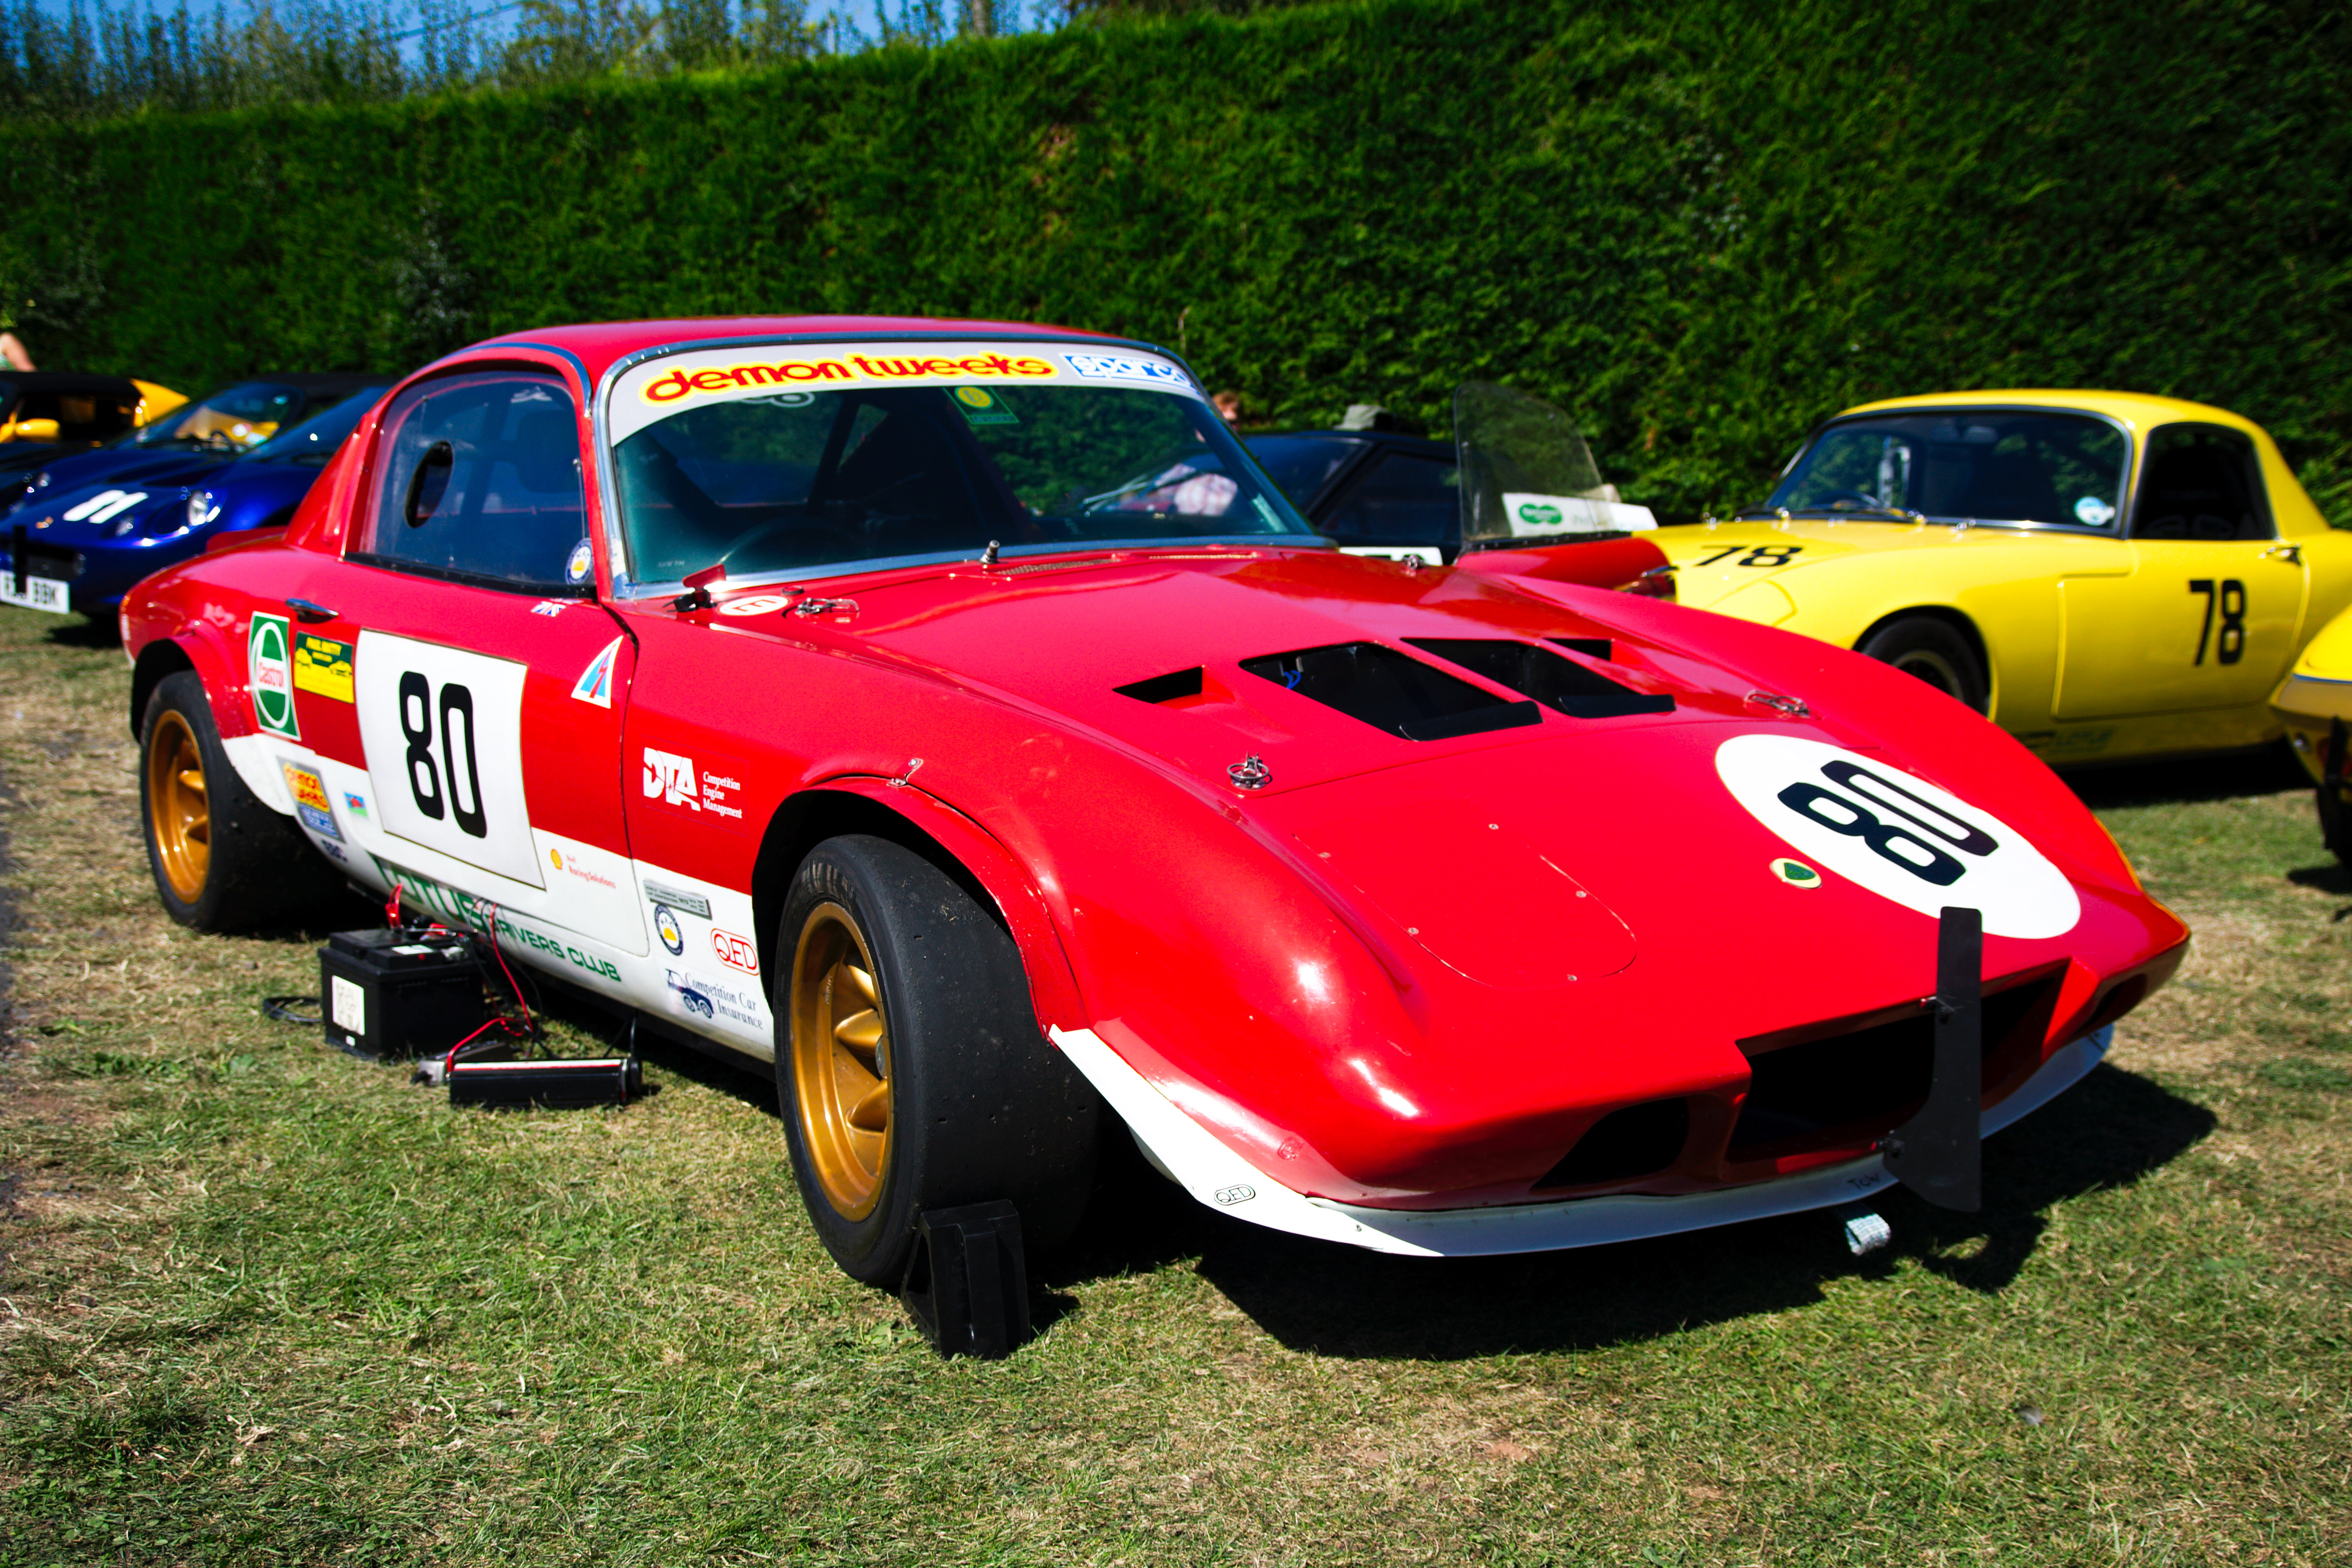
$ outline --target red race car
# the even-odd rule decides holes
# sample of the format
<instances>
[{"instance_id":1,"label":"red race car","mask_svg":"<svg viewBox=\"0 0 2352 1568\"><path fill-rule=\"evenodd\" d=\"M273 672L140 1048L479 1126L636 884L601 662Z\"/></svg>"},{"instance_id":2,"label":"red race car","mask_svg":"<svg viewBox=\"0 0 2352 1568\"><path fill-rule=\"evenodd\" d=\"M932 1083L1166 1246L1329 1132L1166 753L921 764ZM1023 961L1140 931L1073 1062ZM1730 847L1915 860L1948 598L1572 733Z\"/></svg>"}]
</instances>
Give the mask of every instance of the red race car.
<instances>
[{"instance_id":1,"label":"red race car","mask_svg":"<svg viewBox=\"0 0 2352 1568\"><path fill-rule=\"evenodd\" d=\"M2050 771L1974 712L1868 658L1658 599L1643 540L1531 541L1474 521L1531 508L1598 528L1562 422L1488 386L1460 433L1470 544L1456 567L1349 556L1315 535L1231 436L1182 363L1148 344L1007 323L820 318L686 321L553 329L487 342L417 372L362 422L284 531L235 541L144 582L123 605L152 866L166 908L199 930L269 920L317 869L404 897L682 1038L774 1071L793 1164L817 1231L851 1275L895 1280L923 1210L1009 1198L1033 1247L1067 1235L1087 1201L1098 1140L1126 1133L1202 1204L1279 1229L1395 1252L1444 1255L1559 1248L1853 1201L1901 1176L1965 1204L1979 1139L2090 1070L2115 1020L2170 974L2188 934Z\"/></svg>"}]
</instances>

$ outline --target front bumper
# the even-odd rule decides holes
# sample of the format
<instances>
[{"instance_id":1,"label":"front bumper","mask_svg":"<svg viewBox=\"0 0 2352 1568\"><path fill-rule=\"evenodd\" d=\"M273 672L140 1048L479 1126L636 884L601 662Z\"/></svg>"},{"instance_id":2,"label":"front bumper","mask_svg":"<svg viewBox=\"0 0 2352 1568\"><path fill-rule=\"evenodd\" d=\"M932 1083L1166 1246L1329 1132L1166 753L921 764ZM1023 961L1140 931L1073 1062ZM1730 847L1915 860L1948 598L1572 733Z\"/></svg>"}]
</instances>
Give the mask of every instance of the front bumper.
<instances>
[{"instance_id":1,"label":"front bumper","mask_svg":"<svg viewBox=\"0 0 2352 1568\"><path fill-rule=\"evenodd\" d=\"M2333 721L2341 720L2352 724L2352 681L2298 674L2289 674L2271 700L2271 707L2284 725L2296 756L2316 784L2323 778L2325 752Z\"/></svg>"},{"instance_id":2,"label":"front bumper","mask_svg":"<svg viewBox=\"0 0 2352 1568\"><path fill-rule=\"evenodd\" d=\"M1246 1161L1179 1108L1089 1029L1053 1030L1050 1037L1121 1117L1154 1163L1202 1204L1271 1228L1393 1254L1427 1257L1465 1257L1556 1250L1667 1235L1850 1203L1898 1184L1876 1154L1770 1179L1695 1193L1669 1195L1623 1194L1467 1209L1408 1211L1375 1208L1314 1198L1292 1190ZM2107 1026L2055 1051L2028 1080L1981 1115L1980 1135L1990 1136L2045 1103L2088 1074L2107 1052L2114 1026Z\"/></svg>"}]
</instances>

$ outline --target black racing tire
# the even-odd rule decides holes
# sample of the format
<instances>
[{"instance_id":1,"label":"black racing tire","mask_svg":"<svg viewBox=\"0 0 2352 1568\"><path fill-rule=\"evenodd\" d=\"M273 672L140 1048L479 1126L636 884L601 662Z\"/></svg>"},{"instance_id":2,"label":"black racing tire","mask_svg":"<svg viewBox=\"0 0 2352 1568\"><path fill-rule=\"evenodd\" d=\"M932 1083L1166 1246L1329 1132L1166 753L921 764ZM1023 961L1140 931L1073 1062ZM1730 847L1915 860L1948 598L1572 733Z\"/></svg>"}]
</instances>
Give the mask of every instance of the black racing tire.
<instances>
[{"instance_id":1,"label":"black racing tire","mask_svg":"<svg viewBox=\"0 0 2352 1568\"><path fill-rule=\"evenodd\" d=\"M1989 681L1980 658L1968 637L1944 619L1922 615L1903 616L1876 628L1858 645L1857 651L1909 674L1981 713L1989 710Z\"/></svg>"},{"instance_id":2,"label":"black racing tire","mask_svg":"<svg viewBox=\"0 0 2352 1568\"><path fill-rule=\"evenodd\" d=\"M142 823L151 870L164 910L179 923L207 933L293 925L331 908L343 896L343 881L289 818L270 808L249 790L225 752L200 676L184 669L162 679L151 695L142 720L140 765Z\"/></svg>"},{"instance_id":3,"label":"black racing tire","mask_svg":"<svg viewBox=\"0 0 2352 1568\"><path fill-rule=\"evenodd\" d=\"M898 1285L912 1254L917 1216L927 1210L1004 1198L1018 1206L1025 1250L1045 1252L1076 1231L1093 1184L1100 1102L1080 1073L1042 1037L1013 939L961 885L920 855L886 839L860 835L827 839L806 856L792 881L772 948L777 1090L794 1174L814 1228L840 1268L866 1284Z\"/></svg>"}]
</instances>

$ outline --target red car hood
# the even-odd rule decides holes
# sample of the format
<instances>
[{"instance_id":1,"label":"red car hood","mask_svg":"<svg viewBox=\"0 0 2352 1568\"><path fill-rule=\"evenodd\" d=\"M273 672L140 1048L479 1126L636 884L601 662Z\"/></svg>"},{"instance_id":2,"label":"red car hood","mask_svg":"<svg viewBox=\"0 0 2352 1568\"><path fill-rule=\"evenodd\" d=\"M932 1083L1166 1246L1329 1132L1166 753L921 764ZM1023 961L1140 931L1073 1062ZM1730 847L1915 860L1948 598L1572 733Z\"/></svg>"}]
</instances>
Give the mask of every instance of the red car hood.
<instances>
[{"instance_id":1,"label":"red car hood","mask_svg":"<svg viewBox=\"0 0 2352 1568\"><path fill-rule=\"evenodd\" d=\"M1242 660L1337 644L1414 638L1612 638L1613 674L1638 692L1671 691L1679 705L1675 716L1607 721L1592 730L1755 716L1742 702L1749 683L1488 577L1448 571L1405 572L1389 563L1321 552L1281 555L1202 552L1199 556L1059 562L982 573L976 567L856 592L856 642L920 663L938 675L1037 703L1222 791L1231 764L1255 753L1269 770L1260 798L1455 752L1514 749L1557 736L1544 725L1432 742L1410 742L1239 668ZM1120 693L1119 688L1198 668L1203 673L1201 694L1156 702ZM1517 700L1517 692L1495 690L1495 701Z\"/></svg>"},{"instance_id":2,"label":"red car hood","mask_svg":"<svg viewBox=\"0 0 2352 1568\"><path fill-rule=\"evenodd\" d=\"M1146 910L1183 905L1181 923L1259 925L1258 938L1224 944L1217 984L1241 987L1228 1009L1265 1036L1248 1042L1196 1016L1219 1008L1200 973L1107 966L1093 998L1105 1029L1150 1074L1165 1069L1234 1103L1295 1108L1304 1143L1328 1159L1322 1190L1367 1195L1441 1174L1484 1192L1504 1169L1547 1166L1594 1107L1681 1092L1735 1096L1747 1070L1739 1043L1916 1005L1934 986L1934 900L1903 908L1853 877L1819 877L1802 891L1776 878L1792 842L1737 798L1721 764L1725 742L1766 736L1866 758L1896 784L1927 783L2032 843L2069 909L2063 930L1989 935L1986 974L2052 987L2035 1029L2086 1020L2097 977L2179 944L2181 928L2141 891L2095 821L2047 769L1979 718L1883 666L1801 638L1628 595L1307 552L1203 552L982 570L976 565L839 585L855 613L803 621L809 639L1058 719L1186 787L1204 809L1201 826L1131 821L1129 835L1185 858L1122 870L1112 900L1132 900L1121 948L1156 942ZM1589 720L1544 708L1539 723L1437 740L1411 741L1244 668L1242 661L1334 644L1415 638L1580 639L1580 662L1634 692L1671 695L1673 710ZM1207 831L1215 813L1274 857L1363 943L1354 959L1308 932L1314 919ZM1197 669L1200 690L1153 701L1118 689ZM1234 789L1227 770L1254 754L1271 775L1257 791ZM1815 710L1792 713L1752 698L1798 689ZM1094 900L1087 929L1107 930L1111 910ZM985 820L996 807L982 796L961 803ZM1139 809L1106 797L1103 821ZM1337 1094L1360 1110L1327 1121Z\"/></svg>"}]
</instances>

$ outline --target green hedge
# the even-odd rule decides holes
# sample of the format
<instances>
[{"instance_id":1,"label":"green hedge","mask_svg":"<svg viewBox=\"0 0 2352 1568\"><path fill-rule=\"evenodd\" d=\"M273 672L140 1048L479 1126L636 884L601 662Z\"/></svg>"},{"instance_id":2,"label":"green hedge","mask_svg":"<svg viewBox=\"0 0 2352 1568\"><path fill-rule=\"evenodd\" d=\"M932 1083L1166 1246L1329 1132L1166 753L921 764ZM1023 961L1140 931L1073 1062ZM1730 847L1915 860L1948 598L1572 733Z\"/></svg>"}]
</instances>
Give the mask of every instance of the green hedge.
<instances>
[{"instance_id":1,"label":"green hedge","mask_svg":"<svg viewBox=\"0 0 2352 1568\"><path fill-rule=\"evenodd\" d=\"M24 333L47 358L199 385L261 368L404 367L475 336L572 319L779 310L929 312L1059 321L1166 342L1269 423L1330 423L1349 402L1375 399L1444 428L1447 389L1471 374L1528 385L1576 410L1609 478L1670 511L1752 500L1812 421L1862 398L1950 387L2092 384L2189 395L2240 409L2278 433L2332 514L2352 524L2352 243L2347 14L2319 3L1985 4L1937 0L1476 5L1392 1L1075 28L1052 36L873 52L751 74L192 118L154 115L90 128L12 129L0 269L22 274Z\"/></svg>"}]
</instances>

